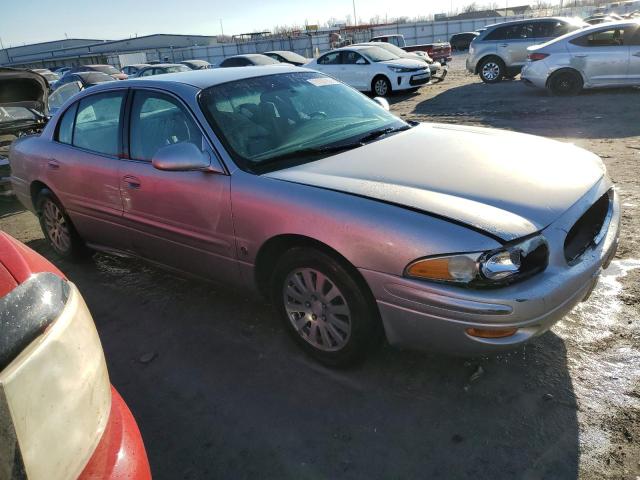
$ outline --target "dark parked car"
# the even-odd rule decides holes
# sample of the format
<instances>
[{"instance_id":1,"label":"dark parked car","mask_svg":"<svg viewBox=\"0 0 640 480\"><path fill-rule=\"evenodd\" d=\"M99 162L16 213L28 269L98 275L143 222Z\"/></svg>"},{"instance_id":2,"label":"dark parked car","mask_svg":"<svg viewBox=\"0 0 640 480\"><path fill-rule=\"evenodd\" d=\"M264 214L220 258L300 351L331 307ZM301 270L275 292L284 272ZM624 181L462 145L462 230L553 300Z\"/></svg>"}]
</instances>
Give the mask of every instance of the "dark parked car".
<instances>
[{"instance_id":1,"label":"dark parked car","mask_svg":"<svg viewBox=\"0 0 640 480\"><path fill-rule=\"evenodd\" d=\"M186 66L192 70L201 70L208 69L212 68L212 65L208 62L204 60L199 60L195 59L191 60L185 60L179 63Z\"/></svg>"},{"instance_id":2,"label":"dark parked car","mask_svg":"<svg viewBox=\"0 0 640 480\"><path fill-rule=\"evenodd\" d=\"M63 66L61 67L57 67L52 70L52 71L60 77L61 77L71 70L74 67L67 66Z\"/></svg>"},{"instance_id":3,"label":"dark parked car","mask_svg":"<svg viewBox=\"0 0 640 480\"><path fill-rule=\"evenodd\" d=\"M100 72L111 76L116 80L125 80L129 76L121 72L111 65L102 65L98 64L96 65L85 65L73 68L71 71L72 73L83 72Z\"/></svg>"},{"instance_id":4,"label":"dark parked car","mask_svg":"<svg viewBox=\"0 0 640 480\"><path fill-rule=\"evenodd\" d=\"M452 35L449 42L451 45L452 49L459 51L464 51L469 49L470 43L480 34L477 32L465 32Z\"/></svg>"},{"instance_id":5,"label":"dark parked car","mask_svg":"<svg viewBox=\"0 0 640 480\"><path fill-rule=\"evenodd\" d=\"M50 86L54 83L60 78L58 74L55 73L48 69L35 69L31 70L43 76L47 81Z\"/></svg>"},{"instance_id":6,"label":"dark parked car","mask_svg":"<svg viewBox=\"0 0 640 480\"><path fill-rule=\"evenodd\" d=\"M134 64L128 65L122 68L122 72L128 75L129 76L136 76L139 71L144 68L150 66L150 64L144 63L142 64Z\"/></svg>"},{"instance_id":7,"label":"dark parked car","mask_svg":"<svg viewBox=\"0 0 640 480\"><path fill-rule=\"evenodd\" d=\"M237 55L225 58L219 65L220 68L233 67L256 66L278 64L280 64L280 62L266 55L260 54L244 54L240 55Z\"/></svg>"},{"instance_id":8,"label":"dark parked car","mask_svg":"<svg viewBox=\"0 0 640 480\"><path fill-rule=\"evenodd\" d=\"M263 54L281 63L286 63L291 64L297 66L301 66L309 62L311 59L302 56L294 52L288 51L270 51Z\"/></svg>"},{"instance_id":9,"label":"dark parked car","mask_svg":"<svg viewBox=\"0 0 640 480\"><path fill-rule=\"evenodd\" d=\"M65 75L53 85L55 91L65 84L76 82L80 82L82 89L91 87L101 83L115 81L113 77L104 73L91 71L89 72L84 71L82 72L68 73Z\"/></svg>"},{"instance_id":10,"label":"dark parked car","mask_svg":"<svg viewBox=\"0 0 640 480\"><path fill-rule=\"evenodd\" d=\"M180 64L175 64L168 63L164 64L154 64L147 67L143 68L134 76L134 78L151 76L169 73L187 72L192 70L190 68L184 65Z\"/></svg>"}]
</instances>

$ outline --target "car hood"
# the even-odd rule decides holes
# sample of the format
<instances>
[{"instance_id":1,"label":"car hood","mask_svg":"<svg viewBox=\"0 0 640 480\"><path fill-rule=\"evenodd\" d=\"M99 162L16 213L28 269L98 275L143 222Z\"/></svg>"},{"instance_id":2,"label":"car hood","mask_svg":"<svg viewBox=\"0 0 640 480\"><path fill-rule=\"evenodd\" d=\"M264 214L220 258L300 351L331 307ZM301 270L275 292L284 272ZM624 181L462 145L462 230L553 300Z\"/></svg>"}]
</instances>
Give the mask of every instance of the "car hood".
<instances>
[{"instance_id":1,"label":"car hood","mask_svg":"<svg viewBox=\"0 0 640 480\"><path fill-rule=\"evenodd\" d=\"M393 66L397 66L409 68L425 68L425 62L418 59L398 58L398 59L379 62L381 64Z\"/></svg>"},{"instance_id":2,"label":"car hood","mask_svg":"<svg viewBox=\"0 0 640 480\"><path fill-rule=\"evenodd\" d=\"M0 69L0 107L21 107L33 109L44 115L46 114L46 110L48 91L48 83L45 77L35 72L29 70L17 69L5 67Z\"/></svg>"},{"instance_id":3,"label":"car hood","mask_svg":"<svg viewBox=\"0 0 640 480\"><path fill-rule=\"evenodd\" d=\"M603 177L605 170L599 157L575 146L529 135L491 129L439 124L421 124L411 129L349 151L314 162L268 173L268 177L342 192L385 202L420 211L467 225L504 241L510 241L544 229L576 202Z\"/></svg>"}]
</instances>

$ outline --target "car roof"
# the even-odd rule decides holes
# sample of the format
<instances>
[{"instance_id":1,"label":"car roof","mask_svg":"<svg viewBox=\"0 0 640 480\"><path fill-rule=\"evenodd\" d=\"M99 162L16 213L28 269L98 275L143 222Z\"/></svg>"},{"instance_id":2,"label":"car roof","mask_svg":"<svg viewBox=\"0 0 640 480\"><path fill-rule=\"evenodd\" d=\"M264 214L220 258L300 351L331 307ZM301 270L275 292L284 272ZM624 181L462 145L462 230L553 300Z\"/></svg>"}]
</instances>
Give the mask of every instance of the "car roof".
<instances>
[{"instance_id":1,"label":"car roof","mask_svg":"<svg viewBox=\"0 0 640 480\"><path fill-rule=\"evenodd\" d=\"M127 65L124 67L122 68L131 67L142 67L151 66L150 64L142 63L138 64L131 64Z\"/></svg>"},{"instance_id":2,"label":"car roof","mask_svg":"<svg viewBox=\"0 0 640 480\"><path fill-rule=\"evenodd\" d=\"M185 60L181 61L181 64L189 63L198 64L210 64L208 61L199 59L191 59L189 60Z\"/></svg>"},{"instance_id":3,"label":"car roof","mask_svg":"<svg viewBox=\"0 0 640 480\"><path fill-rule=\"evenodd\" d=\"M233 81L246 79L270 75L303 72L310 72L319 73L315 71L299 67L289 66L285 64L276 64L278 65L255 66L250 68L244 67L237 67L221 68L171 73L143 78L127 79L127 85L148 87L154 84L161 88L173 83L178 83L192 86L201 89ZM109 85L104 85L92 87L92 91L102 90L121 86L123 82L109 82Z\"/></svg>"},{"instance_id":4,"label":"car roof","mask_svg":"<svg viewBox=\"0 0 640 480\"><path fill-rule=\"evenodd\" d=\"M161 63L157 64L152 64L147 66L149 67L156 68L171 67L180 66L184 66L183 64L171 63Z\"/></svg>"},{"instance_id":5,"label":"car roof","mask_svg":"<svg viewBox=\"0 0 640 480\"><path fill-rule=\"evenodd\" d=\"M263 57L267 56L262 54L256 53L249 53L247 54L241 54L230 56L225 58L225 60L231 58L250 58Z\"/></svg>"},{"instance_id":6,"label":"car roof","mask_svg":"<svg viewBox=\"0 0 640 480\"><path fill-rule=\"evenodd\" d=\"M361 44L355 44L348 46L342 47L332 50L333 51L353 50L357 51L358 50L363 50L373 48L381 48L377 45L373 45L371 44L378 43L380 42L366 42L369 43L365 45Z\"/></svg>"},{"instance_id":7,"label":"car roof","mask_svg":"<svg viewBox=\"0 0 640 480\"><path fill-rule=\"evenodd\" d=\"M583 20L572 17L562 17L558 16L556 17L547 17L531 18L515 20L504 22L487 25L482 28L491 29L498 27L511 25L523 23L538 22L545 21L565 21L571 23L579 23Z\"/></svg>"}]
</instances>

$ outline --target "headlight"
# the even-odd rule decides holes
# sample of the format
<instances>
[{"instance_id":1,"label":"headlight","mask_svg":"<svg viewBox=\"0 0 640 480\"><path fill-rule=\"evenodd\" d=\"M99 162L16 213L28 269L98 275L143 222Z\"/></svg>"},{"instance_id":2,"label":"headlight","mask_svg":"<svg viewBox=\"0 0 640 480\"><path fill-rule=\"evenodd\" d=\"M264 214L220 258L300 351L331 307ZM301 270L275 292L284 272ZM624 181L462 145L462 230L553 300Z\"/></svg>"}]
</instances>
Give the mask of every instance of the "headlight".
<instances>
[{"instance_id":1,"label":"headlight","mask_svg":"<svg viewBox=\"0 0 640 480\"><path fill-rule=\"evenodd\" d=\"M476 287L483 287L500 286L518 281L544 270L548 264L548 246L544 236L537 235L505 246L499 249L486 252L477 252L445 255L417 260L408 265L404 274L409 277Z\"/></svg>"},{"instance_id":2,"label":"headlight","mask_svg":"<svg viewBox=\"0 0 640 480\"><path fill-rule=\"evenodd\" d=\"M416 70L413 68L409 68L397 66L388 66L389 69L397 73L410 72Z\"/></svg>"}]
</instances>

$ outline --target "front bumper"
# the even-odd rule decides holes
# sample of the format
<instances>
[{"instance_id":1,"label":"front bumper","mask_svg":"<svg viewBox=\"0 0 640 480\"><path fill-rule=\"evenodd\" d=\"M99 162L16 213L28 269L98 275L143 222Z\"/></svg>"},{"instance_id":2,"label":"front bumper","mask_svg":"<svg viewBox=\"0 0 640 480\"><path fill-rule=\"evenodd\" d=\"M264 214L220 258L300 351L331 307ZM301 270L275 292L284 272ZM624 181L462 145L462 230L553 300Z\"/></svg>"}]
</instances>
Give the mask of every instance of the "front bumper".
<instances>
[{"instance_id":1,"label":"front bumper","mask_svg":"<svg viewBox=\"0 0 640 480\"><path fill-rule=\"evenodd\" d=\"M112 386L111 399L111 409L109 419L100 441L88 463L77 480L99 479L104 480L151 480L150 469L144 445L136 422L128 407L117 391Z\"/></svg>"},{"instance_id":2,"label":"front bumper","mask_svg":"<svg viewBox=\"0 0 640 480\"><path fill-rule=\"evenodd\" d=\"M429 84L431 80L431 75L430 71L427 67L425 70L413 72L401 73L393 74L392 89L396 91L411 89Z\"/></svg>"},{"instance_id":3,"label":"front bumper","mask_svg":"<svg viewBox=\"0 0 640 480\"><path fill-rule=\"evenodd\" d=\"M619 203L616 194L612 203L612 213L603 239L598 245L586 251L577 265L567 266L562 247L566 233L587 208L608 189L604 181L578 202L558 220L542 231L551 246L561 245L550 252L549 266L545 271L527 280L502 288L481 290L469 289L406 278L368 270L360 270L376 298L388 341L391 345L423 350L436 350L458 355L479 355L513 348L547 331L577 304L588 296L595 285L602 268L608 266L617 249L620 217ZM514 335L504 338L481 338L469 336L465 331L470 328L491 329L518 328Z\"/></svg>"}]
</instances>

